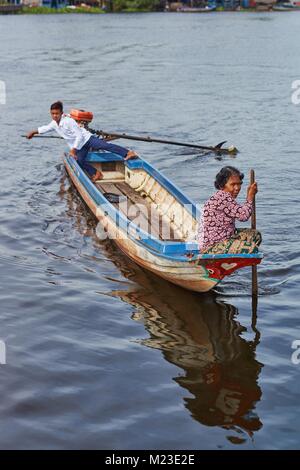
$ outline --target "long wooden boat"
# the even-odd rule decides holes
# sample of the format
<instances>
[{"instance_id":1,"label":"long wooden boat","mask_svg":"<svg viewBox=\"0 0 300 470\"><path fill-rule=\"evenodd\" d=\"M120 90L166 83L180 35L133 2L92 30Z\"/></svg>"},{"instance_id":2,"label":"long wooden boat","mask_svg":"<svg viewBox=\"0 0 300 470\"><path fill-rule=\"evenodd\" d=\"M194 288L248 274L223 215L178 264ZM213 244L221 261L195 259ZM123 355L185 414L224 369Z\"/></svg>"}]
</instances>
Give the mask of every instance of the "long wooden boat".
<instances>
[{"instance_id":1,"label":"long wooden boat","mask_svg":"<svg viewBox=\"0 0 300 470\"><path fill-rule=\"evenodd\" d=\"M197 235L197 220L199 220L199 212L197 206L161 173L142 158L138 158L125 161L118 155L107 152L90 152L87 160L103 174L103 179L93 183L72 157L66 155L63 161L69 176L83 199L99 221L106 233L126 255L138 264L170 282L192 291L207 292L215 286L224 278L242 267L260 264L263 253L247 254L200 254L196 239Z\"/></svg>"}]
</instances>

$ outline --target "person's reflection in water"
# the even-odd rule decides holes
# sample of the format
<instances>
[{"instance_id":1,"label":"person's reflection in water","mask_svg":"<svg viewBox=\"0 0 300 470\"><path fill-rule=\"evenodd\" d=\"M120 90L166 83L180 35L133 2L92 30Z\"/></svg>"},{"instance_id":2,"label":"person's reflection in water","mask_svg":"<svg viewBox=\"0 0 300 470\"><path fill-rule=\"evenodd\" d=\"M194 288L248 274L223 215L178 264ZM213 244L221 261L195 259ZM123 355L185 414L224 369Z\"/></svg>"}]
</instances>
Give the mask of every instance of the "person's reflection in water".
<instances>
[{"instance_id":1,"label":"person's reflection in water","mask_svg":"<svg viewBox=\"0 0 300 470\"><path fill-rule=\"evenodd\" d=\"M208 359L206 364L196 367L191 364L186 363L184 367L185 376L176 378L177 382L191 392L194 397L185 399L186 405L191 412L193 417L202 423L210 426L219 425L230 427L237 426L251 433L260 429L261 423L258 417L253 411L255 404L261 398L261 391L257 383L258 376L262 365L256 361L252 347L240 337L241 329L233 318L234 308L224 304L219 304L219 311L210 311L211 316L203 314L202 319L210 332L209 339L212 345L214 358L212 362ZM218 315L220 321L215 320Z\"/></svg>"},{"instance_id":2,"label":"person's reflection in water","mask_svg":"<svg viewBox=\"0 0 300 470\"><path fill-rule=\"evenodd\" d=\"M259 339L258 334L252 342L247 341L240 336L245 329L235 320L238 312L235 307L216 300L213 294L200 295L186 291L170 284L143 270L123 256L117 248L109 241L101 242L101 250L107 251L107 257L115 263L125 277L136 283L131 285L125 290L115 290L109 293L134 306L133 319L144 323L150 337L139 341L144 345L161 350L167 360L185 371L173 379L192 394L183 400L193 418L204 425L224 427L237 433L227 437L232 443L241 443L245 441L243 431L251 435L263 426L254 409L261 396L261 390L258 384L258 378L262 365L255 358L255 349ZM76 207L75 216L79 232L83 229L82 218L87 218L84 208L80 222L79 211L80 202ZM67 197L69 209L68 214L73 212Z\"/></svg>"},{"instance_id":3,"label":"person's reflection in water","mask_svg":"<svg viewBox=\"0 0 300 470\"><path fill-rule=\"evenodd\" d=\"M240 432L244 429L250 436L263 425L254 410L256 402L261 399L261 390L257 382L262 365L255 358L255 342L248 342L240 336L244 329L234 318L238 313L235 307L215 300L213 295L201 295L190 293L157 278L133 265L130 278L142 286L126 291L114 291L113 294L135 307L133 319L143 322L151 338L141 340L141 344L161 350L167 360L184 370L184 375L181 374L173 379L193 395L184 399L186 407L190 412L194 419L207 426L220 426ZM234 435L227 438L233 443L244 443L244 438ZM128 278L128 260L123 261L127 265L125 274ZM118 255L117 263L120 267L122 257Z\"/></svg>"},{"instance_id":4,"label":"person's reflection in water","mask_svg":"<svg viewBox=\"0 0 300 470\"><path fill-rule=\"evenodd\" d=\"M238 312L235 307L215 300L213 295L198 295L178 288L144 271L123 257L115 247L109 246L110 259L113 259L126 277L139 284L125 291L115 290L111 294L134 306L133 319L144 323L151 338L140 340L143 345L161 350L165 358L170 362L183 369L185 373L173 378L177 383L189 391L192 396L184 399L186 407L190 412L194 419L207 426L222 426L240 433L245 430L250 436L263 425L254 410L255 404L261 399L261 390L257 382L262 365L255 358L256 341L248 342L240 336L245 329L234 319ZM241 436L227 436L231 442L242 443L245 439Z\"/></svg>"}]
</instances>

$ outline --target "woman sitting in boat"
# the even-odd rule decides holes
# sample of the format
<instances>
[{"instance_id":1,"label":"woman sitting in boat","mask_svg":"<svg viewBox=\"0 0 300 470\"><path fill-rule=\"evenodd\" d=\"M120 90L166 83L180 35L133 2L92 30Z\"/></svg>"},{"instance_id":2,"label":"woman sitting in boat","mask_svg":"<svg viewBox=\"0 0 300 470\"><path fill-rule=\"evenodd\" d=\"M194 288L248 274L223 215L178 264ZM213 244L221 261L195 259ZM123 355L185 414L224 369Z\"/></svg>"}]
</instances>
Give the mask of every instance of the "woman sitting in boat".
<instances>
[{"instance_id":1,"label":"woman sitting in boat","mask_svg":"<svg viewBox=\"0 0 300 470\"><path fill-rule=\"evenodd\" d=\"M244 204L237 204L236 199L242 186L244 175L237 169L231 166L227 166L222 168L216 176L215 185L217 192L205 203L202 214L199 226L199 247L201 252L213 254L222 253L254 253L258 251L258 247L261 242L261 235L258 231L251 229L236 229L235 224L235 220L242 221L246 221L250 218L253 207L253 202L257 189L257 183L249 184L247 191L247 197Z\"/></svg>"}]
</instances>

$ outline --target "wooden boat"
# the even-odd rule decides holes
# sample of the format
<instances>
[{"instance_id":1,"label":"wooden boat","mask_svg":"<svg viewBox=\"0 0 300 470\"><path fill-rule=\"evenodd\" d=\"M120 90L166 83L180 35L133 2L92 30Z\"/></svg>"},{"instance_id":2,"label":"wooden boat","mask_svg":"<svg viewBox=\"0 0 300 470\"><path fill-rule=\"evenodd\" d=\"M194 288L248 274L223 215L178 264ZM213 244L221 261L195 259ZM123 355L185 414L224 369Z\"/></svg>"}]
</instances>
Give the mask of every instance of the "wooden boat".
<instances>
[{"instance_id":1,"label":"wooden boat","mask_svg":"<svg viewBox=\"0 0 300 470\"><path fill-rule=\"evenodd\" d=\"M112 239L125 254L139 265L167 280L186 289L199 292L207 292L215 286L225 277L243 267L259 264L263 256L261 253L249 254L200 254L196 240L197 234L197 220L199 220L199 212L195 204L155 168L141 158L125 161L118 155L107 152L90 152L87 161L103 173L103 179L93 183L72 157L65 155L64 162L67 172L82 198L100 222L107 235Z\"/></svg>"}]
</instances>

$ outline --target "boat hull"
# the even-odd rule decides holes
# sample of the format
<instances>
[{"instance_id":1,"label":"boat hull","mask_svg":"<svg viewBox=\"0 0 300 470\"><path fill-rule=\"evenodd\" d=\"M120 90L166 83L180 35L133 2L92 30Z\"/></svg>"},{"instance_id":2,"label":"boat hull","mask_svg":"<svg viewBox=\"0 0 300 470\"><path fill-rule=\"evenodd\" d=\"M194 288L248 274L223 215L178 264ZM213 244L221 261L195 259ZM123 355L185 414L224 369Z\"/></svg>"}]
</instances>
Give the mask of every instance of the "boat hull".
<instances>
[{"instance_id":1,"label":"boat hull","mask_svg":"<svg viewBox=\"0 0 300 470\"><path fill-rule=\"evenodd\" d=\"M121 251L140 266L150 271L164 279L183 288L197 292L207 292L217 285L224 277L243 267L260 263L261 259L236 255L205 255L199 256L192 252L184 254L186 256L173 256L156 252L155 249L151 249L137 233L131 228L127 231L117 223L115 219L110 217L106 209L107 206L96 201L93 195L94 186L82 172L77 163L66 157L64 160L64 165L71 180L83 200L94 214L102 227L101 232L101 238L109 238L114 241Z\"/></svg>"}]
</instances>

